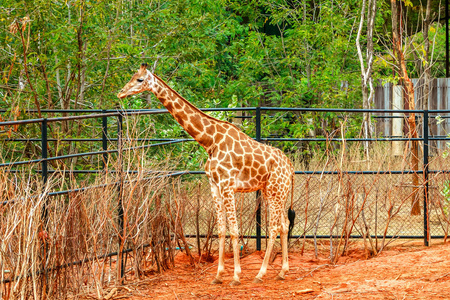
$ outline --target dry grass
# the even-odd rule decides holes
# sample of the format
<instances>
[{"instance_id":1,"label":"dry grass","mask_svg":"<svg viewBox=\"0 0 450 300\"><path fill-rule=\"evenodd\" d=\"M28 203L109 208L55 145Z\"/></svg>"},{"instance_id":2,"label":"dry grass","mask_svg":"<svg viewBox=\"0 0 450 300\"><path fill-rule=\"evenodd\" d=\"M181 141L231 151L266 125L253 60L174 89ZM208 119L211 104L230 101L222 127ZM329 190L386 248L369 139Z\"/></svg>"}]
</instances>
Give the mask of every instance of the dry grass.
<instances>
[{"instance_id":1,"label":"dry grass","mask_svg":"<svg viewBox=\"0 0 450 300\"><path fill-rule=\"evenodd\" d=\"M161 205L161 199L173 198L167 189L171 179L165 175L170 171L169 160L161 162L152 161L148 154L148 149L143 148L132 151L125 151L130 147L137 146L136 141L127 137L143 137L136 133L136 127L131 122L124 133L123 150L116 156L110 156L109 171L99 175L95 179L77 180L73 174L65 174L63 169L54 173L43 186L41 177L25 172L11 173L3 169L0 175L1 202L5 202L0 207L0 299L60 299L77 297L81 295L91 294L100 299L107 294L107 286L122 284L128 273L139 279L144 269L153 268L162 270L173 264L173 250L171 246L177 244L178 236L173 234L180 225L179 220L173 224L166 213L170 209L171 201L165 201ZM58 196L50 196L49 192L64 189L78 189L78 191ZM114 252L121 253L127 249L132 249L127 255L105 255ZM152 257L143 257L147 253L153 253ZM154 250L149 252L147 248Z\"/></svg>"},{"instance_id":2,"label":"dry grass","mask_svg":"<svg viewBox=\"0 0 450 300\"><path fill-rule=\"evenodd\" d=\"M371 144L369 157L365 157L362 145L358 143L341 143L337 152L336 145L329 143L326 151L320 155L315 155L305 164L304 160L295 159L296 169L319 172L316 175L296 175L296 210L300 212L299 225L296 233L301 235L326 236L335 235L330 241L330 258L333 262L341 255L346 255L348 242L351 235L364 237L368 257L380 253L387 245L396 239L390 236L423 236L423 203L425 199L424 186L426 182L422 174L419 174L419 186L412 186L412 174L401 173L411 169L408 144L404 143L404 156L392 156L392 142L380 142ZM450 203L441 193L445 178L449 178L446 171L429 174L428 182L429 186L429 220L432 235L448 236L449 220L448 208ZM446 170L448 163L440 151L430 148L431 157L429 165L430 169ZM411 214L412 202L419 204L422 214L415 216ZM348 174L347 171L374 171L374 174ZM327 175L322 171L336 171L337 175ZM391 174L397 170L400 174ZM419 165L421 171L423 166Z\"/></svg>"},{"instance_id":3,"label":"dry grass","mask_svg":"<svg viewBox=\"0 0 450 300\"><path fill-rule=\"evenodd\" d=\"M187 252L191 263L195 263L191 251L204 258L211 258L217 248L215 234L215 217L208 184L205 177L170 178L165 176L174 164L170 156L164 161L156 161L150 157L147 147L131 151L125 150L136 145L135 138L148 136L147 132L139 133L137 122L129 120L119 156L110 156L108 171L92 179L81 180L63 171L54 173L43 186L40 176L26 171L11 173L4 169L0 174L0 201L8 203L0 206L0 298L5 299L61 299L85 296L101 299L110 295L114 288L151 272L163 271L174 266L173 254L177 248ZM297 213L295 233L301 237L293 241L292 246L302 252L305 244L304 235L312 235L316 256L318 251L318 236L333 236L327 244L330 262L335 264L342 255L346 255L352 235L363 236L367 257L377 255L395 240L388 236L421 234L423 216L411 217L410 212L412 195L411 174L385 174L385 170L406 170L410 168L408 156L391 156L390 143L373 143L368 160L364 155L360 144L328 144L329 150L312 156L307 163L302 159L293 158L297 170L321 171L339 171L337 175L316 174L310 175L297 175L294 193L294 207ZM440 193L447 174L433 174L430 180L430 220L435 232L447 234L449 226L448 205ZM237 194L236 203L244 253L251 247L250 236L255 234L255 194ZM63 189L82 189L79 191L60 196L48 196L49 192ZM267 231L268 210L263 200L262 210L263 234ZM431 164L446 167L448 162L437 154ZM379 172L371 175L354 175L343 172L373 170ZM185 235L200 235L205 238L186 241ZM131 248L123 255L104 256L109 253L120 252ZM123 221L119 222L120 206L123 210ZM42 217L46 205L47 217ZM381 239L371 237L377 234Z\"/></svg>"}]
</instances>

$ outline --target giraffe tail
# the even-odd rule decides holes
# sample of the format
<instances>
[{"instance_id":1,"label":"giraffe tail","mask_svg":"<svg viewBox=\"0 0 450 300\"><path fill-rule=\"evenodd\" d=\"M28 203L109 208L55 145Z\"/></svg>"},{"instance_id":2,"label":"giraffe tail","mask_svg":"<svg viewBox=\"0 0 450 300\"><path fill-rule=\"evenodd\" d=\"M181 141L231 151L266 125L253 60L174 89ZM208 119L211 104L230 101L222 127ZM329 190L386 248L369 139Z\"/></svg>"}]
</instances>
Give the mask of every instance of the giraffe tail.
<instances>
[{"instance_id":1,"label":"giraffe tail","mask_svg":"<svg viewBox=\"0 0 450 300\"><path fill-rule=\"evenodd\" d=\"M295 216L295 212L293 209L293 205L294 187L294 180L295 172L293 172L291 178L291 204L289 209L288 212L289 227L288 232L288 241L290 240L292 232L294 226Z\"/></svg>"}]
</instances>

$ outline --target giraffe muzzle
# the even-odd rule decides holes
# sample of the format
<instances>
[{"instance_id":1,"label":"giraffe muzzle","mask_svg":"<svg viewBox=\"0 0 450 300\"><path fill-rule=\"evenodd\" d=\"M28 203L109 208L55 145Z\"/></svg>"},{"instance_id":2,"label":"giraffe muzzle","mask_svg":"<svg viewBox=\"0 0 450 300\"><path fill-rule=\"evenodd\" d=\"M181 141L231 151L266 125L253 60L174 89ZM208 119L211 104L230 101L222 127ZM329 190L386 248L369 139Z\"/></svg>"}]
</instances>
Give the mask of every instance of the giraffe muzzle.
<instances>
[{"instance_id":1,"label":"giraffe muzzle","mask_svg":"<svg viewBox=\"0 0 450 300\"><path fill-rule=\"evenodd\" d=\"M120 91L117 95L118 98L122 99L126 97L127 96L123 89L121 90Z\"/></svg>"}]
</instances>

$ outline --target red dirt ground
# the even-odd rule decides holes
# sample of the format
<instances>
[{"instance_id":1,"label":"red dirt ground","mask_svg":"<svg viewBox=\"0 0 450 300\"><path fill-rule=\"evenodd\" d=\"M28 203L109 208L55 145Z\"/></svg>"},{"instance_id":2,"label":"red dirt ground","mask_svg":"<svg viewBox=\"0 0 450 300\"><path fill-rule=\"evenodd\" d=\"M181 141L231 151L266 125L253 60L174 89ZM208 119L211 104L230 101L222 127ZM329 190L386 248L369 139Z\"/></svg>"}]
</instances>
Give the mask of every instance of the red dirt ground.
<instances>
[{"instance_id":1,"label":"red dirt ground","mask_svg":"<svg viewBox=\"0 0 450 300\"><path fill-rule=\"evenodd\" d=\"M209 284L214 278L217 266L217 260L209 263L203 262L194 267L189 264L186 256L181 253L177 255L176 268L161 274L150 275L137 282L129 282L125 288L119 288L112 299L245 299L355 299L450 299L450 243L445 244L434 241L434 245L430 247L420 246L420 241L404 242L385 251L376 257L366 259L362 248L355 247L347 256L341 257L337 265L330 265L329 260L325 258L315 259L313 249L306 251L302 257L299 253L290 253L290 272L284 281L273 280L279 271L281 264L280 256L271 264L262 284L252 284L253 278L259 270L263 256L263 252L255 252L241 259L241 286L232 287L227 284L232 280L233 262L231 253L226 258L226 274L222 285Z\"/></svg>"}]
</instances>

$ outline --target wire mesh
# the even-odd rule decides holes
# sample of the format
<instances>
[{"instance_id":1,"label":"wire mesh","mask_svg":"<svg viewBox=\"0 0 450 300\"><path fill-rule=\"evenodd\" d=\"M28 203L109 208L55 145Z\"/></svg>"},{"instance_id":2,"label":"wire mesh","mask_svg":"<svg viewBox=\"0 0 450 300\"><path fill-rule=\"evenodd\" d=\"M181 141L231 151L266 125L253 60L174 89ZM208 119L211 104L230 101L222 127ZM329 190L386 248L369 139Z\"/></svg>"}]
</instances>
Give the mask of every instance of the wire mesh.
<instances>
[{"instance_id":1,"label":"wire mesh","mask_svg":"<svg viewBox=\"0 0 450 300\"><path fill-rule=\"evenodd\" d=\"M295 176L294 197L294 209L296 213L295 226L293 232L293 236L318 237L341 236L362 237L366 235L390 238L395 237L424 238L424 220L423 213L424 187L420 186L415 200L414 187L411 182L411 174L393 174L389 173L367 174L342 174L299 174ZM186 206L183 224L186 236L207 236L210 231L215 212L208 181L205 175L196 175L194 180L191 174L189 179L181 180L182 191L180 197L185 198ZM449 173L439 173L430 180L429 194L431 237L441 237L447 234L450 222L449 211L449 200L442 195L443 185L448 184ZM235 197L237 214L239 222L240 234L244 237L256 237L256 228L255 215L257 204L257 198L256 193L236 193ZM266 236L269 214L264 198L262 199L262 236ZM411 210L414 200L419 202L421 211L420 215L412 215ZM289 196L286 202L286 211L290 201ZM213 234L217 234L216 230L212 229Z\"/></svg>"}]
</instances>

